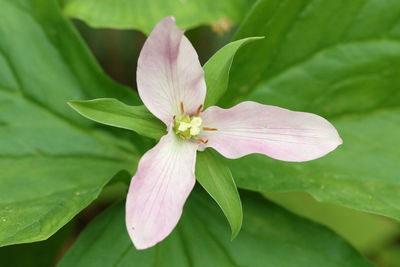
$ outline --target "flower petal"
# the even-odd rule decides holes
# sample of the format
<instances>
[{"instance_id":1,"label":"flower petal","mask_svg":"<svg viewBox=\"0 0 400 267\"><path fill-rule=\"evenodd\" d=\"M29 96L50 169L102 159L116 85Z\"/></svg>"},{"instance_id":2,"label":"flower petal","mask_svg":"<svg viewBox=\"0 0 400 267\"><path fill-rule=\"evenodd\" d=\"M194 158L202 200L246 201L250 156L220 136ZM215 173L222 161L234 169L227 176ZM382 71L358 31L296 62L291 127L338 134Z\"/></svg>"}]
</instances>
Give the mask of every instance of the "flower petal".
<instances>
[{"instance_id":1,"label":"flower petal","mask_svg":"<svg viewBox=\"0 0 400 267\"><path fill-rule=\"evenodd\" d=\"M141 51L138 62L137 75L137 82L139 95L146 106L151 112L168 126L170 125L173 115L178 115L180 110L180 103L182 100L186 114L194 114L199 106L204 103L206 88L203 70L198 59L197 53L187 38L183 35L184 31L177 28L173 17L166 17L157 24L146 41Z\"/></svg>"},{"instance_id":2,"label":"flower petal","mask_svg":"<svg viewBox=\"0 0 400 267\"><path fill-rule=\"evenodd\" d=\"M130 236L134 244L137 249L144 249L152 246L159 242L169 235L178 222L181 215L183 206L195 183L195 178L194 173L197 144L180 140L171 130L168 134L161 138L160 142L153 148L144 154L139 163L137 172L133 178L130 186L126 204L126 225Z\"/></svg>"},{"instance_id":3,"label":"flower petal","mask_svg":"<svg viewBox=\"0 0 400 267\"><path fill-rule=\"evenodd\" d=\"M287 161L306 161L318 158L328 153L336 148L342 141L334 127L325 119L314 114L302 112L296 112L274 106L264 105L253 102L243 102L229 109L223 109L214 106L207 109L203 114L203 126L219 129L215 131L203 131L199 138L208 139L207 147L212 147L228 158L238 158L251 153L261 153L276 159Z\"/></svg>"}]
</instances>

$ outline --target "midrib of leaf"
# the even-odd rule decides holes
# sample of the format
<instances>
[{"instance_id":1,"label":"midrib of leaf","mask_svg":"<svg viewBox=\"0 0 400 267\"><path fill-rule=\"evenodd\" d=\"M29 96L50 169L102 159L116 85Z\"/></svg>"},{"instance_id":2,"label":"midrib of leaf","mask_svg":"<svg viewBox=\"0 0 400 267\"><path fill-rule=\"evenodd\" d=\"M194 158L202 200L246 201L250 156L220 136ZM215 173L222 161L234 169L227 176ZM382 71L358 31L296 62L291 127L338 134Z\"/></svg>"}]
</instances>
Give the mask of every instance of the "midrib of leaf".
<instances>
[{"instance_id":1,"label":"midrib of leaf","mask_svg":"<svg viewBox=\"0 0 400 267\"><path fill-rule=\"evenodd\" d=\"M231 265L236 267L240 267L236 262L235 260L230 254L227 250L215 236L209 229L208 227L203 227L204 231L207 232L207 233L213 242L220 250ZM203 219L199 216L196 218L204 225L202 226L207 225Z\"/></svg>"},{"instance_id":2,"label":"midrib of leaf","mask_svg":"<svg viewBox=\"0 0 400 267\"><path fill-rule=\"evenodd\" d=\"M221 185L218 183L214 183L217 185L218 189L218 191L223 198L225 203L229 203L228 199L229 199L226 191L221 188ZM214 169L207 165L207 168L211 174L212 173L214 174L210 176L212 177L217 177L217 175L215 175ZM228 218L228 216L231 217L229 213L225 213L225 210L223 210L223 212ZM216 203L222 208L218 202ZM213 196L210 196L216 201ZM231 223L230 220L229 223ZM235 186L236 188L236 185Z\"/></svg>"},{"instance_id":3,"label":"midrib of leaf","mask_svg":"<svg viewBox=\"0 0 400 267\"><path fill-rule=\"evenodd\" d=\"M48 107L39 101L30 97L24 93L24 87L19 75L6 52L0 48L0 53L8 64L9 68L13 74L14 80L17 84L19 88L15 88L21 95L27 101L51 116L62 121L71 128L91 137L112 150L116 151L116 154L124 153L128 158L136 154L135 151L127 147L124 147L113 145L113 142L105 135L88 128L84 128L74 120L63 115L51 108L51 106ZM65 65L64 62L68 62L70 60L64 56L53 42L51 38L49 38L47 31L45 31L41 22L34 17L29 10L15 2L12 2L15 8L23 12L35 22L37 27L48 42L57 53L59 57L63 59L61 62ZM96 66L94 58L88 50L88 59L90 59L92 67ZM80 87L80 83L75 78L75 84L79 87L81 92L85 92L84 88ZM71 73L70 77L76 77L69 67L64 69ZM0 91L14 95L6 90L0 90ZM57 4L55 4L56 8L61 12Z\"/></svg>"},{"instance_id":4,"label":"midrib of leaf","mask_svg":"<svg viewBox=\"0 0 400 267\"><path fill-rule=\"evenodd\" d=\"M303 57L303 58L288 65L283 67L281 71L278 71L269 75L265 75L265 77L271 77L266 79L267 81L294 67L303 63L315 55L321 53L326 52L335 48L341 45L356 43L361 42L368 40L369 39L354 40L350 40L346 42L340 41L348 32L351 27L358 16L353 16L353 20L348 22L347 27L343 27L343 30L339 37L337 37L337 41L333 43L328 46L319 47L314 50L315 51ZM285 29L285 34L279 40L285 40L288 34L295 25L301 15L308 6L308 3L306 3L293 18L289 27ZM269 69L269 66L274 65L275 61L279 61L278 54L281 46L278 46L275 50L274 54L271 58L270 63L266 67L264 73L267 74ZM364 1L358 10L358 14L362 9L362 7L366 4L368 0L364 0ZM287 3L291 2L288 0Z\"/></svg>"},{"instance_id":5,"label":"midrib of leaf","mask_svg":"<svg viewBox=\"0 0 400 267\"><path fill-rule=\"evenodd\" d=\"M177 232L179 239L182 245L181 247L183 248L183 253L186 257L187 261L189 264L189 266L187 267L194 267L194 260L190 253L189 249L188 248L185 239L185 235L183 232L183 231L182 227L177 227L175 231L176 232ZM157 267L159 266L155 266L153 267Z\"/></svg>"},{"instance_id":6,"label":"midrib of leaf","mask_svg":"<svg viewBox=\"0 0 400 267\"><path fill-rule=\"evenodd\" d=\"M211 231L210 232L209 227L206 222L202 216L198 215L196 218L202 225L203 230L205 231L215 244L218 247L225 257L224 258L233 266L240 267L240 266L230 254L228 250L224 247ZM195 194L194 193L194 197L198 200L198 208L204 209L208 214L208 205L205 198L200 198L199 195Z\"/></svg>"},{"instance_id":7,"label":"midrib of leaf","mask_svg":"<svg viewBox=\"0 0 400 267\"><path fill-rule=\"evenodd\" d=\"M48 32L45 30L47 25L39 20L32 14L31 10L20 5L15 1L11 3L18 9L24 13L29 17L36 23L37 28L41 30L41 33L51 45L58 54L59 58L64 59L61 61L64 67L65 66L68 68L64 68L71 74L70 77L77 77L76 72L74 68L70 69L65 63L70 61L69 58L64 55L64 53L61 53L57 47L49 36ZM85 50L87 55L86 59L89 61L92 68L95 68L104 74L91 52L80 38L76 38L76 42L82 44L80 48ZM60 8L60 4L54 0L49 0L54 9L56 9L59 14L62 14L62 10ZM72 32L79 37L78 31L72 25L67 25ZM76 82L75 85L79 88L81 92L85 92L85 88L82 88L80 82Z\"/></svg>"},{"instance_id":8,"label":"midrib of leaf","mask_svg":"<svg viewBox=\"0 0 400 267\"><path fill-rule=\"evenodd\" d=\"M133 249L131 244L130 243L119 257L118 255L118 258L112 266L115 267L117 267L122 261L129 252ZM92 242L91 247L93 244Z\"/></svg>"},{"instance_id":9,"label":"midrib of leaf","mask_svg":"<svg viewBox=\"0 0 400 267\"><path fill-rule=\"evenodd\" d=\"M71 128L80 132L86 135L88 135L95 139L100 143L110 148L110 149L125 153L130 156L135 154L135 152L130 150L124 150L120 148L122 147L112 145L108 140L105 140L105 136L100 137L98 132L95 135L93 130L89 130L89 128L82 128L81 126L71 119L70 119L38 101L32 98L28 95L24 93L23 86L18 74L6 53L0 49L0 53L8 64L9 68L12 72L14 79L18 85L18 88L14 88L20 93L18 94L28 102L39 109L43 112L46 113L57 120L61 120L62 121ZM6 90L0 87L0 91L3 93L13 95L11 96L16 96L15 92Z\"/></svg>"},{"instance_id":10,"label":"midrib of leaf","mask_svg":"<svg viewBox=\"0 0 400 267\"><path fill-rule=\"evenodd\" d=\"M269 82L280 77L278 76L284 75L289 72L293 69L299 67L306 62L311 59L327 52L337 49L342 46L370 43L384 42L388 42L398 44L400 47L400 40L383 38L379 39L372 39L367 39L348 42L344 42L338 43L334 45L321 50L314 54L312 54L308 57L292 65L288 68L281 71L273 76L266 79L258 82L259 85L262 81L262 84L268 85L268 81ZM366 109L356 111L352 111L344 112L337 114L323 114L326 118L333 121L337 120L341 120L347 116L366 116L375 113L383 112L387 110L396 110L400 105L400 101L391 105L387 105L383 108L377 106ZM358 75L350 77L345 81L356 79L361 76L370 77L373 75L380 75L375 71L374 73L366 74L365 73ZM248 95L257 90L258 86L255 86L254 89L249 91ZM303 109L307 110L307 107L312 106L315 102L309 102L309 104ZM333 86L330 86L331 90L323 93L325 94L329 94L332 92ZM339 81L343 82L344 80ZM317 99L313 101L317 101Z\"/></svg>"},{"instance_id":11,"label":"midrib of leaf","mask_svg":"<svg viewBox=\"0 0 400 267\"><path fill-rule=\"evenodd\" d=\"M369 42L392 42L399 43L400 46L400 40L387 38L367 38L369 39L356 40L345 42L338 42L330 46L325 47L322 49L320 49L298 61L290 65L278 72L270 76L263 76L268 78L262 80L263 83L275 79L280 76L294 68L295 68L303 64L310 59L321 54L334 50L342 46L361 44Z\"/></svg>"},{"instance_id":12,"label":"midrib of leaf","mask_svg":"<svg viewBox=\"0 0 400 267\"><path fill-rule=\"evenodd\" d=\"M280 39L280 40L284 40L285 39L287 35L294 26L296 22L299 15L300 14L304 11L304 9L308 6L307 3L304 3L304 4L300 9L296 16L293 16L291 19L289 26L286 28L285 29L285 33ZM264 72L265 73L274 62L277 57L281 46L278 46L270 58L269 62L266 66ZM279 9L285 4L286 1L286 4L290 4L290 0L282 1L281 0L278 6L278 10ZM271 24L274 20L275 19L270 19L268 24L267 25ZM274 18L279 15L277 14L272 17ZM264 76L268 77L267 75Z\"/></svg>"},{"instance_id":13,"label":"midrib of leaf","mask_svg":"<svg viewBox=\"0 0 400 267\"><path fill-rule=\"evenodd\" d=\"M76 123L72 120L70 120L51 109L36 101L24 94L20 95L28 102L42 111L46 113L57 120L63 121L65 125L86 135L92 136L90 137L96 140L100 143L115 151L116 150L120 153L126 154L129 157L133 157L136 153L132 150L127 150L130 148L123 149L119 146L115 146L109 141L107 137L100 133L92 130L88 130L91 128L82 128ZM8 90L2 90L0 87L0 91L3 93L15 95L11 92L6 91ZM38 152L36 149L29 147L31 151L32 150ZM10 137L15 140L15 135ZM28 145L24 143L25 147ZM42 152L38 153L42 154Z\"/></svg>"},{"instance_id":14,"label":"midrib of leaf","mask_svg":"<svg viewBox=\"0 0 400 267\"><path fill-rule=\"evenodd\" d=\"M247 95L254 91L254 90L261 81L264 81L265 82L271 79L273 77L271 74L271 77L264 80L261 80L261 77L267 77L269 76L265 75L266 70L268 70L270 65L274 62L274 60L277 56L279 49L280 46L275 48L274 52L270 57L269 62L265 67L263 73L263 75L260 75L258 79L253 82L252 87L247 93ZM256 10L259 9L259 5L262 5L262 1L259 0L256 4L254 4L251 10L246 17L242 24L242 25L246 25L247 20L251 17L252 13ZM285 28L285 29L286 34L280 38L282 41L287 34L288 30L292 28L293 27L298 16L298 14L292 18L288 27ZM267 24L263 27L268 28L273 22L275 17L279 15L277 11L276 14L272 16L272 18L268 20ZM291 1L286 1L284 0L279 2L277 10L278 9L280 9L286 2L286 4ZM240 36L236 35L233 39L237 40L244 37L245 36ZM307 6L307 4L304 4L300 9L300 11L304 10ZM237 31L237 32L241 32L242 27L241 25ZM268 40L268 35L267 38Z\"/></svg>"},{"instance_id":15,"label":"midrib of leaf","mask_svg":"<svg viewBox=\"0 0 400 267\"><path fill-rule=\"evenodd\" d=\"M387 36L400 20L400 11L398 18L392 22L391 26L384 35L383 33L380 38L364 38L346 41L338 41L348 34L348 31L354 23L361 11L368 1L369 0L364 0L358 9L357 8L358 15L354 15L352 20L347 25L347 27L343 27L343 30L339 37L337 37L335 42L327 46L323 46L315 49L313 52L294 62L288 65L280 67L282 69L271 73L267 73L271 68L268 66L274 65L278 58L281 45L274 47L274 53L270 55L268 62L258 79L254 81L246 95L248 95L253 92L261 82L266 83L274 79L293 68L297 67L316 55L321 54L339 47L343 45L346 45L362 43L370 41L391 41L400 42L400 40L393 38L388 38ZM307 7L309 3L305 3L291 20L290 24L284 29L285 33L279 37L279 40L284 40L294 26L298 18ZM262 3L259 0L253 7L244 20L244 25L253 12ZM285 3L288 4L292 1L288 0L289 1L280 1L277 9L280 9ZM267 28L274 20L273 18L269 20L265 27ZM239 27L238 31L239 33L243 27ZM234 39L239 39L237 35Z\"/></svg>"}]
</instances>

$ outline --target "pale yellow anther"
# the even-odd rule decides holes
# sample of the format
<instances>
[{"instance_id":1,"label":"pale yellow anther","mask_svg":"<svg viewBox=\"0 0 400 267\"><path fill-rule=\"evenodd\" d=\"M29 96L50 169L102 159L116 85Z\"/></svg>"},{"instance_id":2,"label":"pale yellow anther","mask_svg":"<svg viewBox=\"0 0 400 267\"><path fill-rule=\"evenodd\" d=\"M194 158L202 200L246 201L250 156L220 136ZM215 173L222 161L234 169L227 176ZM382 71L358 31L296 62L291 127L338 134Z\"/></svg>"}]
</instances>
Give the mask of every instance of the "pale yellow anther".
<instances>
[{"instance_id":1,"label":"pale yellow anther","mask_svg":"<svg viewBox=\"0 0 400 267\"><path fill-rule=\"evenodd\" d=\"M195 136L199 134L201 129L200 127L202 123L202 119L199 117L193 117L190 122L191 127L190 128L190 135Z\"/></svg>"},{"instance_id":2,"label":"pale yellow anther","mask_svg":"<svg viewBox=\"0 0 400 267\"><path fill-rule=\"evenodd\" d=\"M178 129L178 130L183 132L184 131L185 131L192 126L191 123L181 122L180 123Z\"/></svg>"},{"instance_id":3,"label":"pale yellow anther","mask_svg":"<svg viewBox=\"0 0 400 267\"><path fill-rule=\"evenodd\" d=\"M199 117L193 117L191 120L190 124L193 126L200 126L202 123L202 119Z\"/></svg>"},{"instance_id":4,"label":"pale yellow anther","mask_svg":"<svg viewBox=\"0 0 400 267\"><path fill-rule=\"evenodd\" d=\"M190 128L190 135L195 136L199 134L200 132L200 127L198 126L191 125L193 126Z\"/></svg>"}]
</instances>

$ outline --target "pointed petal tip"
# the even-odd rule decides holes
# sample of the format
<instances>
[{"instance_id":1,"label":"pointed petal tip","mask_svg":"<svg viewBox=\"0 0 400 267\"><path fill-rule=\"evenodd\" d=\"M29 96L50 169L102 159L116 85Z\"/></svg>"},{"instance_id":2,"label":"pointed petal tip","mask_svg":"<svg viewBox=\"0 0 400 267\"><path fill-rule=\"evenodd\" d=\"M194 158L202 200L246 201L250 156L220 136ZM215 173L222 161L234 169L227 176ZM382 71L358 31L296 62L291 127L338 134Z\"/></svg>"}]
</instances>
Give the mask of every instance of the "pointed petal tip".
<instances>
[{"instance_id":1,"label":"pointed petal tip","mask_svg":"<svg viewBox=\"0 0 400 267\"><path fill-rule=\"evenodd\" d=\"M338 146L343 144L344 142L342 138L338 135L338 140L339 138L338 142Z\"/></svg>"},{"instance_id":2,"label":"pointed petal tip","mask_svg":"<svg viewBox=\"0 0 400 267\"><path fill-rule=\"evenodd\" d=\"M206 91L206 84L204 78L204 72L202 68L196 52L189 40L184 35L184 30L179 28L176 24L174 17L168 16L160 20L154 28L147 39L139 55L137 71L137 86L140 97L148 109L152 113L168 126L171 122L173 115L179 114L179 101L185 102L185 108L188 113L194 113L200 104L204 103Z\"/></svg>"},{"instance_id":3,"label":"pointed petal tip","mask_svg":"<svg viewBox=\"0 0 400 267\"><path fill-rule=\"evenodd\" d=\"M145 250L150 248L156 245L165 239L165 236L161 235L153 235L155 234L146 235L146 233L140 232L135 231L135 227L131 227L132 223L129 216L126 216L125 220L127 231L135 249L138 250Z\"/></svg>"},{"instance_id":4,"label":"pointed petal tip","mask_svg":"<svg viewBox=\"0 0 400 267\"><path fill-rule=\"evenodd\" d=\"M153 247L168 237L176 226L176 224L170 229L171 230L164 233L154 234L154 231L150 234L136 232L128 227L127 227L130 238L136 250L145 250Z\"/></svg>"},{"instance_id":5,"label":"pointed petal tip","mask_svg":"<svg viewBox=\"0 0 400 267\"><path fill-rule=\"evenodd\" d=\"M167 18L174 22L176 22L176 20L174 16L167 16L169 17L165 17Z\"/></svg>"},{"instance_id":6,"label":"pointed petal tip","mask_svg":"<svg viewBox=\"0 0 400 267\"><path fill-rule=\"evenodd\" d=\"M162 239L160 240L150 242L148 241L144 241L134 240L136 239L132 236L131 235L131 239L134 246L136 250L145 250L150 248L154 246L160 242L162 241Z\"/></svg>"},{"instance_id":7,"label":"pointed petal tip","mask_svg":"<svg viewBox=\"0 0 400 267\"><path fill-rule=\"evenodd\" d=\"M145 250L150 248L154 246L155 244L150 245L146 246L141 246L137 245L136 246L134 242L134 246L136 250Z\"/></svg>"},{"instance_id":8,"label":"pointed petal tip","mask_svg":"<svg viewBox=\"0 0 400 267\"><path fill-rule=\"evenodd\" d=\"M176 20L174 16L167 16L162 18L161 18L157 24L156 25L168 23L171 23L176 24Z\"/></svg>"},{"instance_id":9,"label":"pointed petal tip","mask_svg":"<svg viewBox=\"0 0 400 267\"><path fill-rule=\"evenodd\" d=\"M199 137L208 140L207 146L215 149L225 157L233 159L254 153L259 154L263 154L276 159L289 162L301 162L313 160L321 157L331 152L343 143L335 127L323 117L310 113L290 111L290 110L273 106L265 105L249 101L245 101L229 109L222 109L214 106L207 109L203 114L203 126L218 128L218 131L204 133Z\"/></svg>"}]
</instances>

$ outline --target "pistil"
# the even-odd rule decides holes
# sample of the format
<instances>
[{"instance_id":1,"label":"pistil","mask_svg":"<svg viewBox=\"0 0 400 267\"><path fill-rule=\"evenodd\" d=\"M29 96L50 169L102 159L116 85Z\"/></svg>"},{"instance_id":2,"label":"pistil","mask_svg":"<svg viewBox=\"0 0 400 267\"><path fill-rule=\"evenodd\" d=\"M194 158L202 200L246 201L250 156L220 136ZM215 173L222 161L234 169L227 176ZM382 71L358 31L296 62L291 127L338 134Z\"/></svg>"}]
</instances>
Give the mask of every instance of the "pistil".
<instances>
[{"instance_id":1,"label":"pistil","mask_svg":"<svg viewBox=\"0 0 400 267\"><path fill-rule=\"evenodd\" d=\"M202 127L202 120L200 116L203 108L202 104L197 108L196 112L192 115L185 114L185 110L183 101L180 101L179 105L180 107L180 115L173 115L173 130L180 138L185 139L191 139L205 144L209 141L199 138L198 136L202 130L207 131L217 131L217 128L206 127Z\"/></svg>"}]
</instances>

